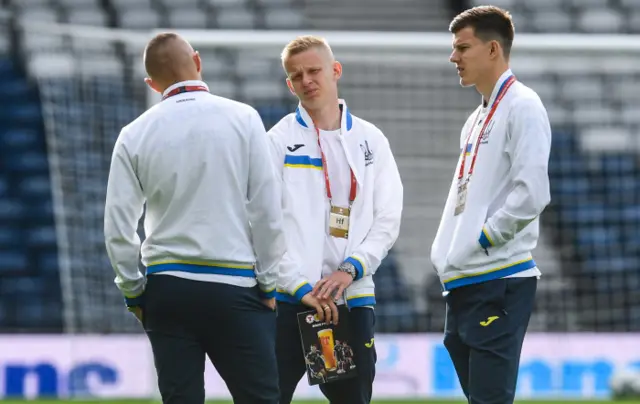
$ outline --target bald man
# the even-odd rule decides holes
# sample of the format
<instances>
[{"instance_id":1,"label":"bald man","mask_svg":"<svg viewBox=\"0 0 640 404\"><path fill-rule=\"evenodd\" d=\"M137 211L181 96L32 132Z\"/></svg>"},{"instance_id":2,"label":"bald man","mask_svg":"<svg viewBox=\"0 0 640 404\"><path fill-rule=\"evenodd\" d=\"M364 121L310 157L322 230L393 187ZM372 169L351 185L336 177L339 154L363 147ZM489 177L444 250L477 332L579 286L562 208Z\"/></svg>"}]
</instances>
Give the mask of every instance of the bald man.
<instances>
[{"instance_id":1,"label":"bald man","mask_svg":"<svg viewBox=\"0 0 640 404\"><path fill-rule=\"evenodd\" d=\"M237 404L277 404L279 395L275 349L275 290L279 263L285 251L279 186L271 162L266 132L258 113L250 106L213 95L201 78L201 58L183 38L166 32L152 39L144 52L144 62L148 75L147 84L162 95L162 100L124 128L115 143L107 188L104 229L107 252L116 275L115 282L124 295L126 305L141 323L151 343L163 404L203 404L205 399L203 375L206 354L217 369ZM145 240L141 245L136 229L146 203ZM139 252L146 270L146 276L138 271Z\"/></svg>"}]
</instances>

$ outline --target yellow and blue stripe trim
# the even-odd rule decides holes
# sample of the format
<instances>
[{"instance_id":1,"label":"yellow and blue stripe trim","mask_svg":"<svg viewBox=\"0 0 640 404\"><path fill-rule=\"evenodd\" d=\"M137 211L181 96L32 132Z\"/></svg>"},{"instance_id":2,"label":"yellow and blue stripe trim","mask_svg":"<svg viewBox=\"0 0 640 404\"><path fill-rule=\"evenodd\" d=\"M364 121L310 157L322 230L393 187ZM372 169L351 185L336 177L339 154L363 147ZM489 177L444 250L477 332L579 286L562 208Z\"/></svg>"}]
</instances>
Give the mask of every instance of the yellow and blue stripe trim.
<instances>
[{"instance_id":1,"label":"yellow and blue stripe trim","mask_svg":"<svg viewBox=\"0 0 640 404\"><path fill-rule=\"evenodd\" d=\"M536 267L536 264L532 258L527 258L527 259L495 268L482 272L470 275L460 275L447 280L443 282L444 288L446 290L451 290L460 287L502 278Z\"/></svg>"},{"instance_id":2,"label":"yellow and blue stripe trim","mask_svg":"<svg viewBox=\"0 0 640 404\"><path fill-rule=\"evenodd\" d=\"M260 288L259 290L259 294L262 299L270 299L276 297L276 289L275 287L267 291L265 291Z\"/></svg>"},{"instance_id":3,"label":"yellow and blue stripe trim","mask_svg":"<svg viewBox=\"0 0 640 404\"><path fill-rule=\"evenodd\" d=\"M172 271L178 271L197 274L209 274L235 276L255 278L254 265L252 264L229 263L221 262L208 262L204 263L200 262L182 261L166 261L149 265L146 271L147 275L161 272Z\"/></svg>"},{"instance_id":4,"label":"yellow and blue stripe trim","mask_svg":"<svg viewBox=\"0 0 640 404\"><path fill-rule=\"evenodd\" d=\"M300 284L294 289L293 294L289 294L286 290L278 289L275 296L276 300L288 303L296 304L300 303L301 299L308 293L312 291L312 287L309 283L305 281Z\"/></svg>"},{"instance_id":5,"label":"yellow and blue stripe trim","mask_svg":"<svg viewBox=\"0 0 640 404\"><path fill-rule=\"evenodd\" d=\"M294 168L308 168L313 169L322 170L322 158L312 158L307 155L301 155L297 156L285 154L284 166Z\"/></svg>"},{"instance_id":6,"label":"yellow and blue stripe trim","mask_svg":"<svg viewBox=\"0 0 640 404\"><path fill-rule=\"evenodd\" d=\"M309 128L309 125L305 122L303 118L299 107L296 108L295 116L297 123L306 128ZM352 128L353 124L353 118L351 113L350 112L349 108L346 108L346 123L347 129L349 132ZM340 106L341 110L342 108L342 103Z\"/></svg>"},{"instance_id":7,"label":"yellow and blue stripe trim","mask_svg":"<svg viewBox=\"0 0 640 404\"><path fill-rule=\"evenodd\" d=\"M351 263L356 269L357 272L354 280L358 280L362 278L362 277L366 275L366 267L361 259L358 258L354 256L353 256L346 258L345 262Z\"/></svg>"},{"instance_id":8,"label":"yellow and blue stripe trim","mask_svg":"<svg viewBox=\"0 0 640 404\"><path fill-rule=\"evenodd\" d=\"M358 294L360 295L355 295L347 298L347 304L348 308L368 306L371 306L376 304L375 294Z\"/></svg>"},{"instance_id":9,"label":"yellow and blue stripe trim","mask_svg":"<svg viewBox=\"0 0 640 404\"><path fill-rule=\"evenodd\" d=\"M127 307L134 307L141 306L143 302L144 291L139 294L134 296L126 296L124 297L125 303Z\"/></svg>"},{"instance_id":10,"label":"yellow and blue stripe trim","mask_svg":"<svg viewBox=\"0 0 640 404\"><path fill-rule=\"evenodd\" d=\"M495 244L489 234L485 227L483 227L479 238L479 242L483 249L487 249L490 247L495 246Z\"/></svg>"}]
</instances>

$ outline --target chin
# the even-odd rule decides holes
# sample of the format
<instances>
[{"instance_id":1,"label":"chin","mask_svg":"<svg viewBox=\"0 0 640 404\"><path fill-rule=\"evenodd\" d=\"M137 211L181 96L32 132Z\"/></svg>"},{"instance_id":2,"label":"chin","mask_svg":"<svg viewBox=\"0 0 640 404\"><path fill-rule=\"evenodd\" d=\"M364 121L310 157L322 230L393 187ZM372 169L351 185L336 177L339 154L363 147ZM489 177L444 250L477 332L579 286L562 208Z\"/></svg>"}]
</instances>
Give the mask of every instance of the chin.
<instances>
[{"instance_id":1,"label":"chin","mask_svg":"<svg viewBox=\"0 0 640 404\"><path fill-rule=\"evenodd\" d=\"M460 85L463 87L470 87L475 86L473 85L476 84L469 80L464 79L466 78L461 77L460 80Z\"/></svg>"}]
</instances>

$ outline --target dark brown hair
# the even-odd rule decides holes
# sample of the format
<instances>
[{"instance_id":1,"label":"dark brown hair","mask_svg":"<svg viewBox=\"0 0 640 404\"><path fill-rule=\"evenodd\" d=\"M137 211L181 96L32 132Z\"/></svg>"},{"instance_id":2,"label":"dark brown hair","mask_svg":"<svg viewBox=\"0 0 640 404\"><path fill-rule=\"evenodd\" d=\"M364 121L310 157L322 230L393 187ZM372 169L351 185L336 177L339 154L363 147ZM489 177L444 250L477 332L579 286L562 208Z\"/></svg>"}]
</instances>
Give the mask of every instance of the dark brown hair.
<instances>
[{"instance_id":1,"label":"dark brown hair","mask_svg":"<svg viewBox=\"0 0 640 404\"><path fill-rule=\"evenodd\" d=\"M495 6L478 6L467 10L457 15L452 21L449 27L450 32L455 34L465 28L469 27L473 28L475 36L485 42L495 40L499 42L503 49L505 58L509 57L514 37L515 30L510 12Z\"/></svg>"}]
</instances>

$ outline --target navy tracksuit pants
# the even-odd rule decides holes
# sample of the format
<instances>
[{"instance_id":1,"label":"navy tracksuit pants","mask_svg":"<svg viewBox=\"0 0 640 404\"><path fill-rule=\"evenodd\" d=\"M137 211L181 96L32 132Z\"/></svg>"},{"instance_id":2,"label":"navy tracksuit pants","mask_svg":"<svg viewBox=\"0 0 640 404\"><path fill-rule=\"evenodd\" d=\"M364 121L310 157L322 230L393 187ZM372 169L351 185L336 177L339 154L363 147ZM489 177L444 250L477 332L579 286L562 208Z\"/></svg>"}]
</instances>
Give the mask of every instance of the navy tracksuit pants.
<instances>
[{"instance_id":1,"label":"navy tracksuit pants","mask_svg":"<svg viewBox=\"0 0 640 404\"><path fill-rule=\"evenodd\" d=\"M275 353L276 313L262 304L258 292L258 287L248 288L219 283L194 281L167 275L149 275L144 297L143 314L143 325L151 343L163 404L201 404L205 403L204 376L205 360L207 355L230 390L235 404L278 404L279 396L276 358Z\"/></svg>"},{"instance_id":2,"label":"navy tracksuit pants","mask_svg":"<svg viewBox=\"0 0 640 404\"><path fill-rule=\"evenodd\" d=\"M521 350L531 313L533 309L537 283L537 277L525 277L523 278L505 278L456 288L450 291L446 297L447 306L444 344L450 355L463 390L470 404L511 404L514 400Z\"/></svg>"}]
</instances>

